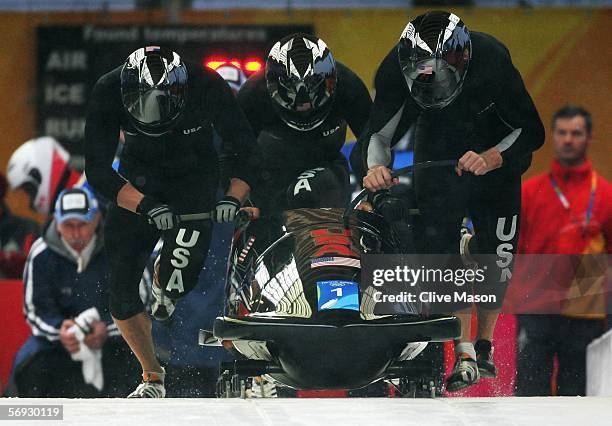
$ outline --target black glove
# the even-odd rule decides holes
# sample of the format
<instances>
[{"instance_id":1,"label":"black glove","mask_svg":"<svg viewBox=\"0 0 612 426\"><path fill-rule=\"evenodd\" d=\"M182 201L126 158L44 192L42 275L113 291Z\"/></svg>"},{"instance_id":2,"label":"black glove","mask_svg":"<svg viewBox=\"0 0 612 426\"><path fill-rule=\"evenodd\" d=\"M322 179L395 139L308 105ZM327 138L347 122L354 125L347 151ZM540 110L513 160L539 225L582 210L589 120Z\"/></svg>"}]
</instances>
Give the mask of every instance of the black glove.
<instances>
[{"instance_id":1,"label":"black glove","mask_svg":"<svg viewBox=\"0 0 612 426\"><path fill-rule=\"evenodd\" d=\"M156 200L148 196L145 196L138 205L136 210L138 214L145 216L150 224L155 225L158 230L168 230L173 228L180 223L180 218L176 212L171 207Z\"/></svg>"},{"instance_id":2,"label":"black glove","mask_svg":"<svg viewBox=\"0 0 612 426\"><path fill-rule=\"evenodd\" d=\"M216 223L224 223L228 222L233 221L237 213L241 206L239 200L231 196L226 196L218 201L212 213L212 220Z\"/></svg>"},{"instance_id":3,"label":"black glove","mask_svg":"<svg viewBox=\"0 0 612 426\"><path fill-rule=\"evenodd\" d=\"M380 213L388 222L399 221L406 221L409 217L409 207L407 202L401 198L391 194L388 190L376 192L372 198L372 204L375 212Z\"/></svg>"}]
</instances>

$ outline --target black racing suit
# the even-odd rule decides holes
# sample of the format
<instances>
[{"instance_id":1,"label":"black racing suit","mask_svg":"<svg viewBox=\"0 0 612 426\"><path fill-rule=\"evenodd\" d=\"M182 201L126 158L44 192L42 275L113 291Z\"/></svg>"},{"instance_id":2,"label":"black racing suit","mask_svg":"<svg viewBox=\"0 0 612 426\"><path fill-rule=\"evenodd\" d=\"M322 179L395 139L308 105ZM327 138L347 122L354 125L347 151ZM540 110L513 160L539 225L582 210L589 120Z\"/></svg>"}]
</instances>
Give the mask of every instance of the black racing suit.
<instances>
[{"instance_id":1,"label":"black racing suit","mask_svg":"<svg viewBox=\"0 0 612 426\"><path fill-rule=\"evenodd\" d=\"M252 193L251 198L255 206L260 207L263 213L302 207L346 207L349 195L348 187L349 181L348 164L340 150L345 142L347 123L357 137L363 131L370 111L371 101L367 88L357 75L341 63L337 63L337 84L335 96L330 113L322 123L313 129L306 131L299 131L288 126L276 113L266 87L266 82L263 72L250 77L238 93L238 100L250 123L256 136L262 165L259 176L259 180Z\"/></svg>"},{"instance_id":2,"label":"black racing suit","mask_svg":"<svg viewBox=\"0 0 612 426\"><path fill-rule=\"evenodd\" d=\"M87 116L85 134L86 176L92 186L109 200L115 200L109 208L105 224L105 244L110 264L110 306L113 317L123 320L144 311L138 292L139 282L148 259L159 237L163 235L164 243L161 254L160 283L169 298L178 299L195 287L209 247L212 224L208 221L183 222L172 230L161 232L148 224L145 218L116 205L117 194L127 181L143 193L171 206L180 214L208 212L214 207L219 175L218 157L213 145L213 127L223 139L226 149L238 158L240 167L233 170L232 176L252 184L256 163L254 152L255 142L252 132L227 83L214 71L186 64L189 75L187 105L174 129L159 137L150 137L137 132L130 122L122 104L120 89L121 66L101 77L94 87ZM115 172L111 166L118 142L120 128L125 132L125 145L121 153L119 173Z\"/></svg>"},{"instance_id":3,"label":"black racing suit","mask_svg":"<svg viewBox=\"0 0 612 426\"><path fill-rule=\"evenodd\" d=\"M520 208L521 175L530 164L532 153L544 143L544 130L541 120L506 47L491 36L483 33L471 32L473 52L461 94L448 106L439 110L425 110L419 107L410 96L406 82L400 68L396 46L386 57L378 69L375 81L376 93L368 128L352 161L359 163L359 153L368 164L355 164L364 168L390 164L390 148L415 123L415 163L433 160L458 159L468 151L482 152L496 146L503 157L503 166L482 176L476 176L465 171L460 178L451 167L423 169L415 172L414 181L417 205L420 210L421 237L415 239L419 253L458 254L461 221L466 214L472 219L478 239L479 253L496 254L496 262L487 266L486 283L496 290L497 302L485 307L497 308L502 302L517 245Z\"/></svg>"}]
</instances>

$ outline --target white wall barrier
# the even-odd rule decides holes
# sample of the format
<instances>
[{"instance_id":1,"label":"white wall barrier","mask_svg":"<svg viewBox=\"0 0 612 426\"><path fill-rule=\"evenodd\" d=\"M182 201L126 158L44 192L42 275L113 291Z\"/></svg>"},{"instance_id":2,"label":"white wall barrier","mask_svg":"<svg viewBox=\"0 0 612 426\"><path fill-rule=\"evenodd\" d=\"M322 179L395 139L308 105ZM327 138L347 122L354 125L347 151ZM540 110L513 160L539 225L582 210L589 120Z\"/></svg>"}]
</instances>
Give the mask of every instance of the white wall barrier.
<instances>
[{"instance_id":1,"label":"white wall barrier","mask_svg":"<svg viewBox=\"0 0 612 426\"><path fill-rule=\"evenodd\" d=\"M587 348L587 355L586 360L587 366L587 375L586 392L587 396L612 396L612 330L610 330L589 344Z\"/></svg>"}]
</instances>

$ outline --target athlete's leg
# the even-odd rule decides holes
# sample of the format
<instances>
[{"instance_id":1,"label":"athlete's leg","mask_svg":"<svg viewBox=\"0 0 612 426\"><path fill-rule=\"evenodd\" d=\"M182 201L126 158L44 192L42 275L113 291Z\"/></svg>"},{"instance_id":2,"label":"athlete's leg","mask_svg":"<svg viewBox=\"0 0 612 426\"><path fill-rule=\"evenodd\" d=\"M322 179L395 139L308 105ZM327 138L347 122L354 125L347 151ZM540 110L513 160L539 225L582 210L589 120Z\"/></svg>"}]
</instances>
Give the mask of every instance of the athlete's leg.
<instances>
[{"instance_id":1,"label":"athlete's leg","mask_svg":"<svg viewBox=\"0 0 612 426\"><path fill-rule=\"evenodd\" d=\"M144 269L158 236L157 232L143 219L133 213L111 204L107 215L105 225L105 246L110 265L110 310L114 320L123 337L134 353L141 365L144 379L152 377L163 380L163 370L156 356L151 331L151 321L143 306L139 293L139 286Z\"/></svg>"},{"instance_id":2,"label":"athlete's leg","mask_svg":"<svg viewBox=\"0 0 612 426\"><path fill-rule=\"evenodd\" d=\"M421 213L417 222L416 252L426 254L449 254L447 264L440 266L462 268L459 253L460 236L459 231L466 210L468 177L457 177L451 169L430 169L415 173L415 185L417 204ZM479 378L475 352L471 340L471 304L467 303L454 303L447 307L460 319L462 335L455 341L455 349L456 361L453 371L447 379L447 390L456 391L477 383ZM442 306L438 306L438 312L440 312Z\"/></svg>"},{"instance_id":3,"label":"athlete's leg","mask_svg":"<svg viewBox=\"0 0 612 426\"><path fill-rule=\"evenodd\" d=\"M483 295L496 297L494 301L477 305L478 327L477 343L479 348L478 357L481 374L487 377L495 377L496 371L492 357L493 353L492 344L495 327L512 272L519 234L521 189L520 171L511 168L495 170L486 175L472 179L469 207L469 214L473 221L478 243L480 256L476 256L480 268L485 269L485 282L475 287L476 291Z\"/></svg>"}]
</instances>

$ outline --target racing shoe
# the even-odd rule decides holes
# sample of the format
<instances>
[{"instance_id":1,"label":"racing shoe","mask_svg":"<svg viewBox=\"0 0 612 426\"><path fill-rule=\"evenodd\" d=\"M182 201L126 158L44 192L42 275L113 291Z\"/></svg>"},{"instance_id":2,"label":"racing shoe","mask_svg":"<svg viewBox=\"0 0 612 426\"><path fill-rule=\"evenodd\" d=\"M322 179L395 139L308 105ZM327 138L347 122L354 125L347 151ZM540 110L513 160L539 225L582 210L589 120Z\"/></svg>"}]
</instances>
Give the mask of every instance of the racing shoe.
<instances>
[{"instance_id":1,"label":"racing shoe","mask_svg":"<svg viewBox=\"0 0 612 426\"><path fill-rule=\"evenodd\" d=\"M162 372L143 372L143 380L133 392L129 394L127 398L165 398L166 392L164 384L165 370L162 366Z\"/></svg>"},{"instance_id":2,"label":"racing shoe","mask_svg":"<svg viewBox=\"0 0 612 426\"><path fill-rule=\"evenodd\" d=\"M476 360L472 359L469 354L462 353L457 359L454 368L452 372L446 381L446 387L449 392L453 392L461 390L479 382L480 376Z\"/></svg>"},{"instance_id":3,"label":"racing shoe","mask_svg":"<svg viewBox=\"0 0 612 426\"><path fill-rule=\"evenodd\" d=\"M481 339L476 342L474 346L476 352L477 358L477 364L480 375L483 378L495 378L497 374L497 370L493 360L493 356L494 348L492 347L492 343L488 340L483 340Z\"/></svg>"},{"instance_id":4,"label":"racing shoe","mask_svg":"<svg viewBox=\"0 0 612 426\"><path fill-rule=\"evenodd\" d=\"M477 267L477 263L472 256L469 249L471 239L473 238L473 234L469 228L465 219L463 220L460 231L460 243L459 250L462 262L466 267L473 268Z\"/></svg>"},{"instance_id":5,"label":"racing shoe","mask_svg":"<svg viewBox=\"0 0 612 426\"><path fill-rule=\"evenodd\" d=\"M173 313L175 309L176 302L167 296L165 294L161 287L159 269L160 271L160 257L158 256L154 264L154 269L152 289L152 293L153 301L151 309L151 314L156 320L161 321L168 320Z\"/></svg>"},{"instance_id":6,"label":"racing shoe","mask_svg":"<svg viewBox=\"0 0 612 426\"><path fill-rule=\"evenodd\" d=\"M251 387L250 398L278 398L276 384L270 379L269 379L264 375L262 376L258 376L253 378Z\"/></svg>"}]
</instances>

